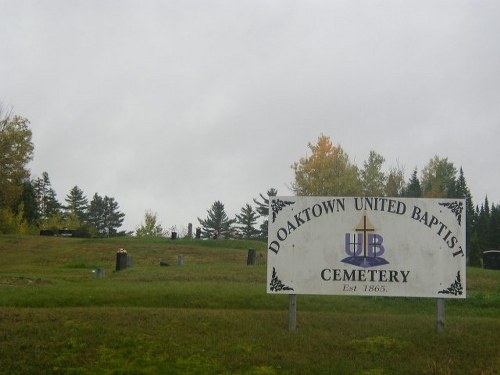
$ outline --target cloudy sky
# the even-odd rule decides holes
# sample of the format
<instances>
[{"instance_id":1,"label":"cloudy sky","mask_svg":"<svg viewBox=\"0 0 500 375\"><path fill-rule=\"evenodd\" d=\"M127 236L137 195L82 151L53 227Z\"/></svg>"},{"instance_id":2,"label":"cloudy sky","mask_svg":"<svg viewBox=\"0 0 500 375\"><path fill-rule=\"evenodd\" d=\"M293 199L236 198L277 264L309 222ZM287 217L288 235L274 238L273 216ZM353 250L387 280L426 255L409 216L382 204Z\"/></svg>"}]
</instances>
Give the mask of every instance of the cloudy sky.
<instances>
[{"instance_id":1,"label":"cloudy sky","mask_svg":"<svg viewBox=\"0 0 500 375\"><path fill-rule=\"evenodd\" d=\"M119 0L0 0L0 100L4 107L31 120L35 153L30 168L34 178L46 170L61 202L73 186L78 185L90 199L94 193L115 197L126 217L122 230L134 230L142 223L146 209L156 212L164 228L196 226L215 200L224 202L229 217L273 186L282 195L292 194L288 188L294 177L290 166L308 153L307 142L315 143L322 132L342 147L359 167L372 149L386 157L386 168L397 165L404 166L408 178L415 167L420 171L434 155L447 158L458 168L462 166L476 204L488 196L491 202L500 203L500 2L496 0L342 0L338 1L294 0Z\"/></svg>"}]
</instances>

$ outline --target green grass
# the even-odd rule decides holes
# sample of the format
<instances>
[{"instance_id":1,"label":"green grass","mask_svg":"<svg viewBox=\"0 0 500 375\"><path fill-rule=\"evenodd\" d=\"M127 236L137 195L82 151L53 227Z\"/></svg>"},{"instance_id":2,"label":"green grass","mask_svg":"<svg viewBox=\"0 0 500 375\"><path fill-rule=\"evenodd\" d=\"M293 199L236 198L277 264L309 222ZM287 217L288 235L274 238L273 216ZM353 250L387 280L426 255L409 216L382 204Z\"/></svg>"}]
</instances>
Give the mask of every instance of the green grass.
<instances>
[{"instance_id":1,"label":"green grass","mask_svg":"<svg viewBox=\"0 0 500 375\"><path fill-rule=\"evenodd\" d=\"M500 271L469 268L467 272L468 299L446 301L446 331L440 335L436 331L436 301L432 299L328 296L298 296L297 331L288 332L288 296L266 294L265 244L260 242L232 241L212 241L118 238L99 240L88 239L0 236L0 374L479 374L500 374ZM116 249L124 247L133 258L134 267L114 273ZM257 248L259 265L246 266L247 248ZM98 268L106 269L105 278L97 279L92 271ZM177 265L178 255L184 255L184 266ZM167 262L172 266L160 267L160 262Z\"/></svg>"}]
</instances>

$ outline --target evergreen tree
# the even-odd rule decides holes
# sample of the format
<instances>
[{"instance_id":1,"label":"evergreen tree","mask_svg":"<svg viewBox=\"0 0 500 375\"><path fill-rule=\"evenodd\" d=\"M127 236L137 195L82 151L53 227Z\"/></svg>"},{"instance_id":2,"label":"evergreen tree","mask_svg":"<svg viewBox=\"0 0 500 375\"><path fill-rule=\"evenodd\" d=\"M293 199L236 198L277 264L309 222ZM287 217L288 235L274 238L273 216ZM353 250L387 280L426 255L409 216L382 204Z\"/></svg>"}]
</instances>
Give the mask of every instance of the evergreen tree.
<instances>
[{"instance_id":1,"label":"evergreen tree","mask_svg":"<svg viewBox=\"0 0 500 375\"><path fill-rule=\"evenodd\" d=\"M124 219L125 214L120 213L118 204L115 199L107 196L103 198L96 193L90 203L88 213L88 221L94 229L97 236L104 237L111 237L119 234L117 230L121 225Z\"/></svg>"},{"instance_id":2,"label":"evergreen tree","mask_svg":"<svg viewBox=\"0 0 500 375\"><path fill-rule=\"evenodd\" d=\"M204 237L215 238L223 237L224 238L229 238L231 234L232 225L235 223L236 219L229 219L225 211L223 203L219 201L215 201L211 207L207 212L207 217L205 220L198 218L199 223L202 227L202 234Z\"/></svg>"},{"instance_id":3,"label":"evergreen tree","mask_svg":"<svg viewBox=\"0 0 500 375\"><path fill-rule=\"evenodd\" d=\"M490 219L490 242L492 246L491 248L494 249L500 249L500 206L498 205L492 205Z\"/></svg>"},{"instance_id":4,"label":"evergreen tree","mask_svg":"<svg viewBox=\"0 0 500 375\"><path fill-rule=\"evenodd\" d=\"M37 200L35 191L31 181L27 181L23 183L23 188L21 196L17 205L20 208L22 204L23 217L27 224L31 226L35 226L38 222L39 218L39 213L37 204ZM16 210L16 215L21 211Z\"/></svg>"},{"instance_id":5,"label":"evergreen tree","mask_svg":"<svg viewBox=\"0 0 500 375\"><path fill-rule=\"evenodd\" d=\"M407 185L406 186L403 196L408 197L418 198L422 197L422 191L419 179L417 175L417 168L415 168Z\"/></svg>"},{"instance_id":6,"label":"evergreen tree","mask_svg":"<svg viewBox=\"0 0 500 375\"><path fill-rule=\"evenodd\" d=\"M466 199L465 207L466 219L466 246L469 248L472 235L476 220L473 202L472 196L470 191L467 185L462 166L460 167L459 174L456 184L456 198Z\"/></svg>"},{"instance_id":7,"label":"evergreen tree","mask_svg":"<svg viewBox=\"0 0 500 375\"><path fill-rule=\"evenodd\" d=\"M237 227L239 230L239 237L246 239L253 239L257 237L260 231L256 229L255 226L257 222L258 215L256 211L254 211L253 207L248 204L241 208L241 213L236 215L237 223Z\"/></svg>"},{"instance_id":8,"label":"evergreen tree","mask_svg":"<svg viewBox=\"0 0 500 375\"><path fill-rule=\"evenodd\" d=\"M488 198L486 196L484 202L482 205L477 214L477 222L475 228L478 236L479 244L481 251L492 249L492 245L494 245L490 242L491 236L490 211Z\"/></svg>"},{"instance_id":9,"label":"evergreen tree","mask_svg":"<svg viewBox=\"0 0 500 375\"><path fill-rule=\"evenodd\" d=\"M259 215L264 219L260 227L260 231L262 238L267 238L268 234L268 228L269 206L269 201L271 197L277 196L278 192L275 188L270 188L267 192L267 198L261 192L260 195L262 201L258 201L255 197L253 200L256 205L256 210Z\"/></svg>"},{"instance_id":10,"label":"evergreen tree","mask_svg":"<svg viewBox=\"0 0 500 375\"><path fill-rule=\"evenodd\" d=\"M481 267L482 253L480 249L479 241L477 232L474 232L471 239L471 243L467 255L468 253L468 262L470 266L477 267Z\"/></svg>"},{"instance_id":11,"label":"evergreen tree","mask_svg":"<svg viewBox=\"0 0 500 375\"><path fill-rule=\"evenodd\" d=\"M65 207L66 213L67 215L74 214L81 222L85 222L87 219L88 203L88 199L85 197L83 192L78 186L74 186L67 195L65 199L67 205Z\"/></svg>"},{"instance_id":12,"label":"evergreen tree","mask_svg":"<svg viewBox=\"0 0 500 375\"><path fill-rule=\"evenodd\" d=\"M61 205L57 200L56 193L52 187L49 176L47 172L43 172L41 178L37 178L32 182L36 197L37 200L38 214L41 220L48 220L51 216L56 215L60 213Z\"/></svg>"},{"instance_id":13,"label":"evergreen tree","mask_svg":"<svg viewBox=\"0 0 500 375\"><path fill-rule=\"evenodd\" d=\"M105 236L106 234L105 227L106 229L104 215L105 217L105 210L104 201L102 197L95 193L89 205L88 214L87 218L88 222L92 227L95 235L98 236Z\"/></svg>"}]
</instances>

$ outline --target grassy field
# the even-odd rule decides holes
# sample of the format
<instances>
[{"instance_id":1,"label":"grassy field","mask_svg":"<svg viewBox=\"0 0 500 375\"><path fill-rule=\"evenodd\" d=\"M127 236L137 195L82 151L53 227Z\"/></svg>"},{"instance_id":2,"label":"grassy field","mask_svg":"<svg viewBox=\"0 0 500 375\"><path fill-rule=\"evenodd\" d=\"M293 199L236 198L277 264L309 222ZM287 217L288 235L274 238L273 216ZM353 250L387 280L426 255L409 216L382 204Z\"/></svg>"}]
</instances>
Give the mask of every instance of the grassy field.
<instances>
[{"instance_id":1,"label":"grassy field","mask_svg":"<svg viewBox=\"0 0 500 375\"><path fill-rule=\"evenodd\" d=\"M265 243L237 241L141 240L130 237L101 240L86 239L0 236L0 374L321 374L500 374L500 271L469 268L467 276L467 300L447 300L446 305L446 331L440 335L436 331L436 301L432 299L409 298L318 296L297 296L297 331L288 331L288 296L266 295ZM133 267L114 273L116 250L123 246L133 258ZM246 266L247 248L257 248L257 266ZM98 268L106 269L105 278L97 279L93 271ZM184 266L177 265L178 255L184 255ZM160 262L169 263L168 267L160 267Z\"/></svg>"}]
</instances>

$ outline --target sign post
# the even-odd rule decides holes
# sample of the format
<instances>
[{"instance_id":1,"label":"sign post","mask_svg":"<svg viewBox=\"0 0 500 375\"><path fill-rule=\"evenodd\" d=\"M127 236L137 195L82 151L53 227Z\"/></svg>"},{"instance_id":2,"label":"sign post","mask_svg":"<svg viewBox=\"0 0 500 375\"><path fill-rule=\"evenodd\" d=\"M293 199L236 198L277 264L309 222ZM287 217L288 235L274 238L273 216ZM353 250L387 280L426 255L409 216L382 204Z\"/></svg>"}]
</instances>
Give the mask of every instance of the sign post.
<instances>
[{"instance_id":1,"label":"sign post","mask_svg":"<svg viewBox=\"0 0 500 375\"><path fill-rule=\"evenodd\" d=\"M270 210L268 240L267 292L271 294L287 294L295 296L299 294L379 296L402 297L429 297L438 299L438 326L444 328L444 298L466 298L465 229L465 201L461 199L388 198L384 197L273 197L270 201ZM292 316L292 297L290 303L290 319ZM295 330L295 316L292 323Z\"/></svg>"}]
</instances>

